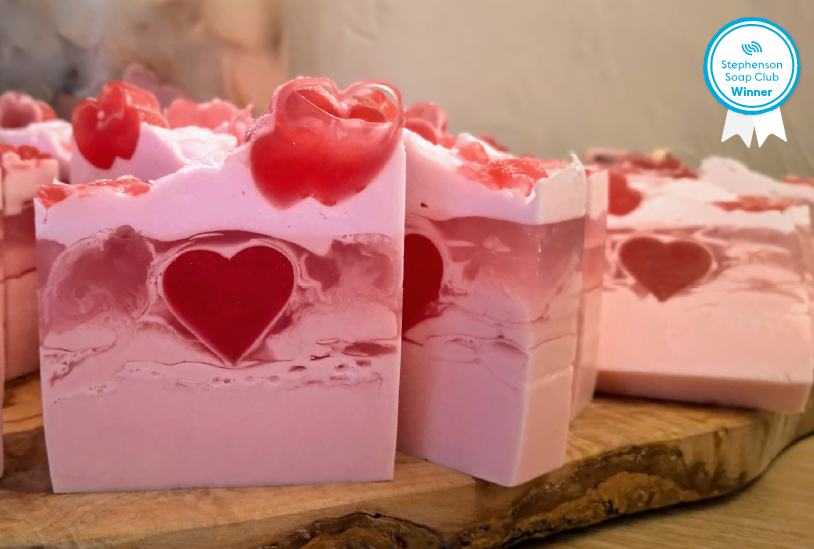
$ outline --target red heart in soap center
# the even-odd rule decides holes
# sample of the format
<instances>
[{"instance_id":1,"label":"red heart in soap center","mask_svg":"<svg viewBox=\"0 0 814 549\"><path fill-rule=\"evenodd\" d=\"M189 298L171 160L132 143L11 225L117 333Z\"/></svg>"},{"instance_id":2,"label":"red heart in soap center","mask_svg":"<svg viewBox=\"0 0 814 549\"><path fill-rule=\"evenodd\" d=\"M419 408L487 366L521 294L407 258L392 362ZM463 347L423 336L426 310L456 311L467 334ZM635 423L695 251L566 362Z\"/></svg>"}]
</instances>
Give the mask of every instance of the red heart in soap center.
<instances>
[{"instance_id":1,"label":"red heart in soap center","mask_svg":"<svg viewBox=\"0 0 814 549\"><path fill-rule=\"evenodd\" d=\"M619 254L621 263L636 280L662 302L702 279L710 270L712 263L711 255L707 249L696 243L684 241L665 243L650 237L640 237L626 241L621 247Z\"/></svg>"},{"instance_id":2,"label":"red heart in soap center","mask_svg":"<svg viewBox=\"0 0 814 549\"><path fill-rule=\"evenodd\" d=\"M254 345L283 310L293 292L294 284L294 269L288 258L277 250L262 245L243 249L230 259L210 250L192 250L179 255L165 270L163 276L163 291L166 302L179 319L204 343L231 364L236 364Z\"/></svg>"},{"instance_id":3,"label":"red heart in soap center","mask_svg":"<svg viewBox=\"0 0 814 549\"><path fill-rule=\"evenodd\" d=\"M403 299L403 331L408 330L420 321L422 312L428 304L438 298L443 276L443 260L440 253L432 242L426 237L415 234L410 234L405 236Z\"/></svg>"},{"instance_id":4,"label":"red heart in soap center","mask_svg":"<svg viewBox=\"0 0 814 549\"><path fill-rule=\"evenodd\" d=\"M340 92L331 80L302 78L294 80L280 87L275 93L269 114L259 119L246 135L251 147L250 160L253 177L260 192L277 208L287 208L311 196L324 205L332 206L364 190L382 169L400 142L403 119L401 100L397 90L383 83L360 82ZM382 90L390 92L397 101L390 101Z\"/></svg>"}]
</instances>

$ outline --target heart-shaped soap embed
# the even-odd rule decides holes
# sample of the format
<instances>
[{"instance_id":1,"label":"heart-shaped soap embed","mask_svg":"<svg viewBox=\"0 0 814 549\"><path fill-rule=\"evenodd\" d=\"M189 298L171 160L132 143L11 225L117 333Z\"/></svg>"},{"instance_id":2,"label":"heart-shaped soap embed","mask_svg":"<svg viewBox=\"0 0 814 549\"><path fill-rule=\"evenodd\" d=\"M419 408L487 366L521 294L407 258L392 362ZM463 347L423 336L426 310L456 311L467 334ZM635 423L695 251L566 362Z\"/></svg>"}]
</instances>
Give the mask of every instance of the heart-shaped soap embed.
<instances>
[{"instance_id":1,"label":"heart-shaped soap embed","mask_svg":"<svg viewBox=\"0 0 814 549\"><path fill-rule=\"evenodd\" d=\"M14 92L6 92L0 96L0 128L23 128L33 123L56 119L56 115L52 108L47 104L41 101L36 100L27 95Z\"/></svg>"},{"instance_id":2,"label":"heart-shaped soap embed","mask_svg":"<svg viewBox=\"0 0 814 549\"><path fill-rule=\"evenodd\" d=\"M446 148L452 148L455 144L456 138L447 131L447 115L441 108L432 103L417 103L412 105L405 110L405 128L412 131L431 143L442 146Z\"/></svg>"},{"instance_id":3,"label":"heart-shaped soap embed","mask_svg":"<svg viewBox=\"0 0 814 549\"><path fill-rule=\"evenodd\" d=\"M626 241L621 247L619 253L620 261L627 271L646 289L662 302L701 280L710 270L712 263L712 256L706 248L694 242L678 241L666 243L650 237L640 237Z\"/></svg>"},{"instance_id":4,"label":"heart-shaped soap embed","mask_svg":"<svg viewBox=\"0 0 814 549\"><path fill-rule=\"evenodd\" d=\"M269 113L255 122L246 137L251 147L250 160L253 177L260 192L277 208L287 208L311 196L324 205L332 206L357 194L368 186L390 158L401 137L403 114L400 94L388 84L373 82L360 82L340 92L332 81L325 79L300 78L281 86L275 93ZM392 102L382 90L387 91L396 99Z\"/></svg>"},{"instance_id":5,"label":"heart-shaped soap embed","mask_svg":"<svg viewBox=\"0 0 814 549\"><path fill-rule=\"evenodd\" d=\"M166 128L168 124L161 113L158 100L150 93L135 86L122 82L114 81L105 85L100 92L98 99L85 99L75 107L72 117L73 132L79 151L88 162L100 169L109 169L117 157L128 159L132 158L138 142L141 122Z\"/></svg>"},{"instance_id":6,"label":"heart-shaped soap embed","mask_svg":"<svg viewBox=\"0 0 814 549\"><path fill-rule=\"evenodd\" d=\"M627 178L623 173L615 170L608 170L608 196L609 200L608 207L608 211L611 215L618 216L623 216L628 214L635 210L642 202L642 194L637 190L629 186Z\"/></svg>"},{"instance_id":7,"label":"heart-shaped soap embed","mask_svg":"<svg viewBox=\"0 0 814 549\"><path fill-rule=\"evenodd\" d=\"M295 279L293 266L284 254L270 247L256 246L242 250L230 259L210 250L192 250L179 255L165 270L163 276L163 294L169 307L182 323L210 348L230 364L235 365L267 331L272 322L280 315L292 295Z\"/></svg>"},{"instance_id":8,"label":"heart-shaped soap embed","mask_svg":"<svg viewBox=\"0 0 814 549\"><path fill-rule=\"evenodd\" d=\"M443 259L440 253L433 243L426 237L415 234L410 234L405 236L404 260L403 331L408 330L421 320L421 314L427 305L438 298L443 276Z\"/></svg>"}]
</instances>

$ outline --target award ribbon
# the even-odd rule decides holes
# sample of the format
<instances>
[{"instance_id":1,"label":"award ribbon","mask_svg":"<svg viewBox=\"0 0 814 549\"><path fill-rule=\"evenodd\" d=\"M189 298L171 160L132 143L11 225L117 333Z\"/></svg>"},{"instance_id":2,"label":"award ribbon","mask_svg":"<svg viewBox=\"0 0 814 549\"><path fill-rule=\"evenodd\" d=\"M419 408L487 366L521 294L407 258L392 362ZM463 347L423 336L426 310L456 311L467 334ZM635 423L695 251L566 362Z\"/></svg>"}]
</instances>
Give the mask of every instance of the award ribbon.
<instances>
[{"instance_id":1,"label":"award ribbon","mask_svg":"<svg viewBox=\"0 0 814 549\"><path fill-rule=\"evenodd\" d=\"M704 62L704 74L707 85L714 97L728 109L721 142L735 135L739 135L747 146L751 145L753 130L757 135L759 147L771 133L786 141L786 137L780 107L795 89L799 76L799 56L794 42L785 30L768 20L757 18L743 18L731 22L719 30L707 46Z\"/></svg>"}]
</instances>

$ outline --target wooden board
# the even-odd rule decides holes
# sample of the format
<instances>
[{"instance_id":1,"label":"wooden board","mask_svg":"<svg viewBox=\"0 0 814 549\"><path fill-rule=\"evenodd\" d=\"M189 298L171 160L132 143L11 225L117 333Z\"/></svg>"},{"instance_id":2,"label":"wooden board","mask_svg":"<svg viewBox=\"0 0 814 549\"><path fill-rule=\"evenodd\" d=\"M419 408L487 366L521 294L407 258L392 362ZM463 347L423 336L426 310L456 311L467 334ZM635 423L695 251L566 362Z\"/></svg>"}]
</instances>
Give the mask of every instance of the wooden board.
<instances>
[{"instance_id":1,"label":"wooden board","mask_svg":"<svg viewBox=\"0 0 814 549\"><path fill-rule=\"evenodd\" d=\"M0 546L110 547L283 548L354 546L387 547L494 547L592 524L621 515L717 496L737 490L762 473L785 447L814 430L814 400L810 399L805 414L786 415L623 399L598 398L572 426L566 466L516 488L504 488L404 455L398 455L394 482L294 487L55 495L51 493L42 428L38 378L34 376L8 384L4 411L6 450L6 474L0 482Z\"/></svg>"}]
</instances>

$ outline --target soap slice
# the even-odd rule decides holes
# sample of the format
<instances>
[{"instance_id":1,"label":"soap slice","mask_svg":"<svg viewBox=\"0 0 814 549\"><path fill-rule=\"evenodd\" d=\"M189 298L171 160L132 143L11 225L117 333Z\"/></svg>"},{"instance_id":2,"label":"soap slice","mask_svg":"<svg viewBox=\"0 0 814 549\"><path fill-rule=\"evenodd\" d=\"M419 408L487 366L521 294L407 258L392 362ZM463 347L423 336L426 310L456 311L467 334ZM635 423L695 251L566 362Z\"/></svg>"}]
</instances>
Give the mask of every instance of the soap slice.
<instances>
[{"instance_id":1,"label":"soap slice","mask_svg":"<svg viewBox=\"0 0 814 549\"><path fill-rule=\"evenodd\" d=\"M609 215L609 230L600 342L598 391L609 393L763 409L778 412L798 412L803 409L812 383L812 331L809 298L810 263L804 253L810 247L809 216L807 208L735 195L707 182L684 179L656 185L642 194L641 204L624 215Z\"/></svg>"},{"instance_id":2,"label":"soap slice","mask_svg":"<svg viewBox=\"0 0 814 549\"><path fill-rule=\"evenodd\" d=\"M70 166L74 148L72 142L72 131L71 124L63 120L59 120L50 106L27 95L13 92L6 92L0 96L0 143L6 143L17 147L30 146L50 155L59 162L59 180L65 182L70 182Z\"/></svg>"},{"instance_id":3,"label":"soap slice","mask_svg":"<svg viewBox=\"0 0 814 549\"><path fill-rule=\"evenodd\" d=\"M574 367L574 377L572 391L571 419L578 417L589 405L594 395L598 373L597 358L600 334L599 330L605 261L605 250L607 234L608 196L609 171L602 169L587 170L587 202L585 222L585 241L582 265L582 300L580 306L577 349Z\"/></svg>"},{"instance_id":4,"label":"soap slice","mask_svg":"<svg viewBox=\"0 0 814 549\"><path fill-rule=\"evenodd\" d=\"M54 183L60 170L57 161L48 154L29 146L15 147L11 145L0 143L0 185L2 189L2 235L0 239L0 259L3 265L1 278L3 286L4 301L3 312L4 335L0 352L5 360L5 379L12 379L37 370L39 366L37 316L37 289L35 245L34 201L38 185Z\"/></svg>"},{"instance_id":5,"label":"soap slice","mask_svg":"<svg viewBox=\"0 0 814 549\"><path fill-rule=\"evenodd\" d=\"M28 146L16 147L0 142L0 402L2 398L5 379L12 379L37 370L39 364L37 318L37 281L35 269L35 247L33 199L38 184L54 183L59 170L58 163L49 155ZM3 471L2 448L2 411L0 411L0 477Z\"/></svg>"},{"instance_id":6,"label":"soap slice","mask_svg":"<svg viewBox=\"0 0 814 549\"><path fill-rule=\"evenodd\" d=\"M197 161L151 184L129 177L86 184L41 186L36 206L40 291L42 375L45 433L54 491L63 492L273 485L390 480L394 469L401 338L400 332L405 190L405 158L402 138L403 115L399 93L387 84L362 81L341 92L328 79L297 79L276 90L269 113L256 121L244 145L215 157Z\"/></svg>"},{"instance_id":7,"label":"soap slice","mask_svg":"<svg viewBox=\"0 0 814 549\"><path fill-rule=\"evenodd\" d=\"M81 184L101 180L129 176L145 180L155 180L176 172L192 160L219 154L234 148L238 144L235 136L228 133L217 133L207 128L192 126L170 129L168 121L162 113L157 99L152 94L133 85L115 81L104 85L97 99L87 99L77 104L72 116L73 133L77 148L71 163L71 184Z\"/></svg>"},{"instance_id":8,"label":"soap slice","mask_svg":"<svg viewBox=\"0 0 814 549\"><path fill-rule=\"evenodd\" d=\"M407 205L403 331L403 355L399 413L399 450L507 487L519 484L560 466L564 462L568 426L571 414L571 393L580 301L585 221L586 189L584 171L577 161L566 168L559 162L513 157L466 133L451 141L443 125L444 116L426 104L421 106L421 123L408 119L404 135L407 157Z\"/></svg>"}]
</instances>

